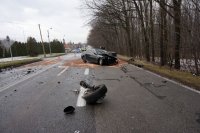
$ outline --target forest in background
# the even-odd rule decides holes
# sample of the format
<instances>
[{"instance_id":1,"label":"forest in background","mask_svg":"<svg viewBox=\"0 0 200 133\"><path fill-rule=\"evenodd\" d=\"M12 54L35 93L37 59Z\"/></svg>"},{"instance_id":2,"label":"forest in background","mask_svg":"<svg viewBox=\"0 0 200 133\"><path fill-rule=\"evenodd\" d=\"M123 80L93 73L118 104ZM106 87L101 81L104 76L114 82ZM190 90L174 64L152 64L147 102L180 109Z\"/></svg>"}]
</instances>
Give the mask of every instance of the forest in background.
<instances>
[{"instance_id":1,"label":"forest in background","mask_svg":"<svg viewBox=\"0 0 200 133\"><path fill-rule=\"evenodd\" d=\"M128 56L135 58L144 59L149 62L157 63L161 66L169 65L169 66L179 70L188 70L197 75L199 75L200 61L200 1L198 0L85 0L84 5L86 10L89 10L91 18L89 23L92 28L88 37L87 41L88 45L95 47L104 47L108 50L115 51L120 54Z\"/></svg>"},{"instance_id":2,"label":"forest in background","mask_svg":"<svg viewBox=\"0 0 200 133\"><path fill-rule=\"evenodd\" d=\"M43 54L42 42L37 42L35 38L31 37L28 37L27 42L25 43L20 42L16 41L13 43L11 47L12 51L12 55L13 57L20 56L38 56L39 54ZM56 39L54 39L54 40L50 42L51 49L51 53L64 53L65 51L64 44ZM0 58L4 58L12 56L10 54L10 49L7 48L2 45L0 40ZM48 42L44 42L44 45L45 53L48 54L50 53L49 44Z\"/></svg>"}]
</instances>

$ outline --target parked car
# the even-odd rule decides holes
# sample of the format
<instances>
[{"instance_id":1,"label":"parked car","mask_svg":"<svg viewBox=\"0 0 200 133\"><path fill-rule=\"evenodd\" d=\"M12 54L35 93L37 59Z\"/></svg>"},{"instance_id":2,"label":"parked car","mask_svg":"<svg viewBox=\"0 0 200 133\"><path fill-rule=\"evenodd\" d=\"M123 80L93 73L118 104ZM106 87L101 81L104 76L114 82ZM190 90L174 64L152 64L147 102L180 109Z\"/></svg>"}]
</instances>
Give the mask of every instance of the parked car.
<instances>
[{"instance_id":1,"label":"parked car","mask_svg":"<svg viewBox=\"0 0 200 133\"><path fill-rule=\"evenodd\" d=\"M101 65L107 65L114 64L118 63L118 62L117 58L111 55L106 51L101 49L91 49L89 50L88 50L83 53L82 53L81 57L83 61L83 62L87 63L85 62L95 63Z\"/></svg>"}]
</instances>

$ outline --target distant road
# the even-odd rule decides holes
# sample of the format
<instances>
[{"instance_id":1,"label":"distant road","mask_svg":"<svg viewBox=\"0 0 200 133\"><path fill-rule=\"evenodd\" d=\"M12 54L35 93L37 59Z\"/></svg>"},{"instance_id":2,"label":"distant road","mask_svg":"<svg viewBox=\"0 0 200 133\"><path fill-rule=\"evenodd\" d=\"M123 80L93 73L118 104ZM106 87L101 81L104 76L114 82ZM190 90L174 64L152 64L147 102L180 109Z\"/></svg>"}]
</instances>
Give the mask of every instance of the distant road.
<instances>
[{"instance_id":1,"label":"distant road","mask_svg":"<svg viewBox=\"0 0 200 133\"><path fill-rule=\"evenodd\" d=\"M113 66L101 66L90 64L84 64L80 59L80 54L70 54L65 56L57 57L42 62L29 65L6 72L0 73L0 133L200 133L200 93L171 81L129 64L123 63ZM80 89L79 81L85 80L91 84L97 85L104 84L108 87L108 92L102 104L94 105L87 105L79 98L80 94L75 93L74 90ZM76 110L74 114L65 115L62 110L69 105L74 106Z\"/></svg>"}]
</instances>

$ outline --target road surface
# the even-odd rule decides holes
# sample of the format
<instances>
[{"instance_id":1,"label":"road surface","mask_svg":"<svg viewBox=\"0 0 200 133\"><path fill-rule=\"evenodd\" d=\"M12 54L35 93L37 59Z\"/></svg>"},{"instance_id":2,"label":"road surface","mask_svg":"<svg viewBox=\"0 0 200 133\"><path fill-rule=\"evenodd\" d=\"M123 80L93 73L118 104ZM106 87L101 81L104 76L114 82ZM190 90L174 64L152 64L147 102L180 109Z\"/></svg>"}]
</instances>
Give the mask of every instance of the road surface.
<instances>
[{"instance_id":1,"label":"road surface","mask_svg":"<svg viewBox=\"0 0 200 133\"><path fill-rule=\"evenodd\" d=\"M169 80L129 64L123 62L114 66L101 66L80 62L80 55L75 55L72 54L48 59L41 62L36 63L0 73L0 133L200 133L200 93ZM75 91L80 89L79 81L84 80L94 85L104 84L108 87L108 92L102 104L92 105L85 104L84 100L80 98L81 93L75 93ZM75 106L75 113L67 115L63 113L63 109L68 106Z\"/></svg>"}]
</instances>

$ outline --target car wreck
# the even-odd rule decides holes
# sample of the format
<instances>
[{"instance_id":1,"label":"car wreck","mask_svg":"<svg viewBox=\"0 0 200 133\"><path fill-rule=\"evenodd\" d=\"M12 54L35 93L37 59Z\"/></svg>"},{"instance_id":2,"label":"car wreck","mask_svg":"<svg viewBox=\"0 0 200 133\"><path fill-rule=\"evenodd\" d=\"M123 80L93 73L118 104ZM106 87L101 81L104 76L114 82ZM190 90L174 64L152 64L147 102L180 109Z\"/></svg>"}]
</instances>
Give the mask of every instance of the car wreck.
<instances>
[{"instance_id":1,"label":"car wreck","mask_svg":"<svg viewBox=\"0 0 200 133\"><path fill-rule=\"evenodd\" d=\"M83 61L83 62L87 63L85 62L93 63L101 65L106 65L117 64L118 62L117 58L114 56L109 52L105 50L99 49L90 49L82 53L81 57Z\"/></svg>"}]
</instances>

